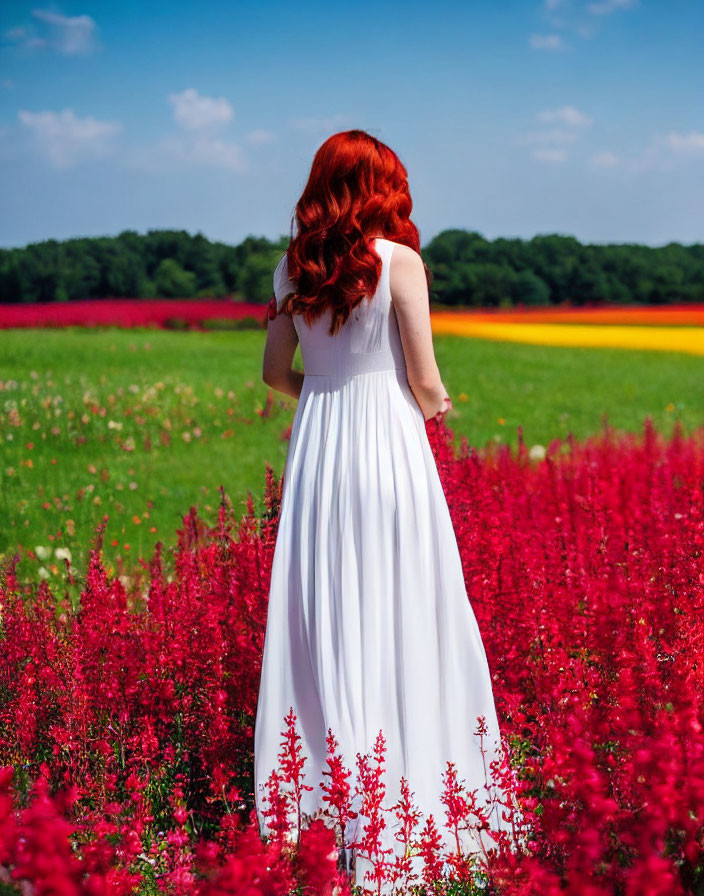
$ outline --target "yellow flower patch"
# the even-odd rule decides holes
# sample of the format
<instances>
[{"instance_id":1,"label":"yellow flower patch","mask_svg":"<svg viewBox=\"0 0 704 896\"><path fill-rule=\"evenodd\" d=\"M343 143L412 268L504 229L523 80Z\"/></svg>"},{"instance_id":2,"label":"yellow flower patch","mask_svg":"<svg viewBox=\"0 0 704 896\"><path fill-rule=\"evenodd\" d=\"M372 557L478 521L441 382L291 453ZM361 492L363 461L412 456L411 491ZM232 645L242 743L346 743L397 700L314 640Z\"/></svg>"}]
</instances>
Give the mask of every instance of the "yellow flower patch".
<instances>
[{"instance_id":1,"label":"yellow flower patch","mask_svg":"<svg viewBox=\"0 0 704 896\"><path fill-rule=\"evenodd\" d=\"M505 321L490 321L473 319L471 314L431 314L431 325L434 334L451 334L483 339L559 346L590 347L602 347L683 352L704 356L704 327L688 326L651 326L598 324L520 323Z\"/></svg>"}]
</instances>

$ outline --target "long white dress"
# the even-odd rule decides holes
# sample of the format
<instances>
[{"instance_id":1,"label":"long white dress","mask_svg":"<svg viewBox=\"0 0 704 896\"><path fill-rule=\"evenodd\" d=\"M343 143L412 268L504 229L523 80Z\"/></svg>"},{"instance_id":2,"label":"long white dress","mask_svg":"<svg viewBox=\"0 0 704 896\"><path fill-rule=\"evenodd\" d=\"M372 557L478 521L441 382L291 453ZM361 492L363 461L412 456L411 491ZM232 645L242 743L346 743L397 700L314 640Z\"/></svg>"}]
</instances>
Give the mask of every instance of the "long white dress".
<instances>
[{"instance_id":1,"label":"long white dress","mask_svg":"<svg viewBox=\"0 0 704 896\"><path fill-rule=\"evenodd\" d=\"M305 761L305 782L315 789L304 792L302 811L312 814L321 803L328 727L338 740L354 788L357 754L370 752L380 728L386 740L385 806L392 806L400 794L400 776L405 776L424 820L432 813L448 848L452 846L440 797L447 760L453 761L466 787L477 790L480 805L485 797L485 764L495 758L500 736L487 657L466 589L456 537L420 408L408 384L401 340L390 292L389 269L394 242L378 238L375 248L382 260L382 272L374 297L359 303L336 336L329 336L329 311L310 326L294 314L305 374L293 423L284 474L277 538L273 557L254 746L255 801L261 834L269 833L262 811L263 786L277 764L285 716L293 706ZM273 276L277 306L294 287L287 276L285 254ZM489 732L483 760L475 730L479 714L485 717ZM385 844L399 852L392 813L386 813ZM359 855L355 874L359 885L370 865ZM507 828L497 809L490 818L493 829Z\"/></svg>"}]
</instances>

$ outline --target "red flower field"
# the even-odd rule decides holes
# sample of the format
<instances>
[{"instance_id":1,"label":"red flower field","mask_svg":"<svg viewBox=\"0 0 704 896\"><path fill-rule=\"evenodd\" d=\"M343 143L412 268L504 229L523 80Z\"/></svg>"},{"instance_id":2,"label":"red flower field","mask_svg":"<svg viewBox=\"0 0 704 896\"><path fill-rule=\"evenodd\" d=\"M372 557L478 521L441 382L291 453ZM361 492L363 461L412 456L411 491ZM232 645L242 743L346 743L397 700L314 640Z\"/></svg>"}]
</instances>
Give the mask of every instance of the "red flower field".
<instances>
[{"instance_id":1,"label":"red flower field","mask_svg":"<svg viewBox=\"0 0 704 896\"><path fill-rule=\"evenodd\" d=\"M99 529L79 608L41 582L34 588L20 587L10 562L0 583L0 881L32 882L33 892L82 894L144 892L219 894L349 893L339 856L353 788L363 786L369 818L362 847L374 857L377 834L394 808L424 862L424 880L414 880L402 862L380 864L377 881L357 881L373 894L385 878L401 888L446 877L434 892L550 896L561 894L655 896L702 893L704 874L704 429L665 440L647 420L639 437L607 429L585 442L553 442L536 463L522 442L517 454L495 445L480 453L427 424L461 550L467 587L487 649L507 759L492 775L513 788L520 813L505 807L516 836L501 838L486 856L439 855L436 845L438 826L482 825L450 767L443 783L447 813L444 819L416 819L409 792L396 808L383 805L383 736L355 770L341 768L330 731L326 811L297 825L295 796L307 784L305 758L298 754L294 714L282 721L281 767L271 778L271 817L278 820L276 834L263 843L252 812L252 742L271 561L282 485L267 470L265 515L234 521L223 495L219 524L209 530L193 510L185 517L173 558L161 549L137 571L129 592L102 568Z\"/></svg>"},{"instance_id":2,"label":"red flower field","mask_svg":"<svg viewBox=\"0 0 704 896\"><path fill-rule=\"evenodd\" d=\"M269 304L237 302L226 299L140 299L114 298L109 299L18 304L0 304L0 329L23 327L106 326L130 327L141 326L164 326L169 320L178 319L195 328L210 320L238 320L248 316L265 322ZM667 326L704 326L704 304L681 304L656 306L631 305L583 307L553 306L506 308L462 308L433 311L433 319L447 327L458 321L521 323L576 323Z\"/></svg>"},{"instance_id":3,"label":"red flower field","mask_svg":"<svg viewBox=\"0 0 704 896\"><path fill-rule=\"evenodd\" d=\"M163 327L173 320L181 321L195 329L208 320L240 320L248 316L264 322L266 308L262 304L238 302L219 299L182 300L176 299L116 299L84 300L64 303L0 304L0 329L27 327L106 326L126 327L149 326Z\"/></svg>"}]
</instances>

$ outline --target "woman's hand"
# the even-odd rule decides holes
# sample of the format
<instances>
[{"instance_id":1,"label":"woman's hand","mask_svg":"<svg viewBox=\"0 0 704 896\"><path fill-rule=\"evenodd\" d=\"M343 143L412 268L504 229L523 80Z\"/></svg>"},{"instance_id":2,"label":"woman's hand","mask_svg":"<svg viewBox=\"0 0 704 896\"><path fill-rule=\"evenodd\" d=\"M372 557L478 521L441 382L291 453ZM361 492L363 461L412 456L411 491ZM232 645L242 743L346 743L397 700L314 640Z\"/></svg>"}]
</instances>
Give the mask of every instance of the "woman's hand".
<instances>
[{"instance_id":1,"label":"woman's hand","mask_svg":"<svg viewBox=\"0 0 704 896\"><path fill-rule=\"evenodd\" d=\"M435 414L434 419L439 423L443 420L445 413L453 408L452 402L448 394L446 393L443 399L442 406L440 410Z\"/></svg>"},{"instance_id":2,"label":"woman's hand","mask_svg":"<svg viewBox=\"0 0 704 896\"><path fill-rule=\"evenodd\" d=\"M452 409L453 404L443 384L440 394L444 396L440 400L440 408L434 414L427 407L424 411L424 418L427 424L431 419L438 423L440 423L447 411ZM436 398L431 407L438 407L437 403L438 399ZM429 413L429 417L425 415Z\"/></svg>"}]
</instances>

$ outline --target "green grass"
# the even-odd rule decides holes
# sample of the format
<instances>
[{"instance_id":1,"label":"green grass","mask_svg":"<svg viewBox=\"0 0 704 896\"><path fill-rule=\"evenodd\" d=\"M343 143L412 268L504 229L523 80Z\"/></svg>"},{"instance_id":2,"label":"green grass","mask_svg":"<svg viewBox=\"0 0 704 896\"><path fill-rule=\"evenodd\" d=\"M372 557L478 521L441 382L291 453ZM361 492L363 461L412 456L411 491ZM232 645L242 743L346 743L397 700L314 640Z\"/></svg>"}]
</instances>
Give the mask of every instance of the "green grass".
<instances>
[{"instance_id":1,"label":"green grass","mask_svg":"<svg viewBox=\"0 0 704 896\"><path fill-rule=\"evenodd\" d=\"M20 577L34 578L40 561L24 558L24 549L69 547L74 568L82 575L96 524L108 514L103 555L112 569L135 569L138 556L151 557L157 539L172 547L183 516L193 504L208 522L216 520L221 485L237 511L244 512L248 490L260 511L267 461L279 475L284 466L288 444L285 435L296 408L295 400L276 392L269 414L262 415L269 389L261 380L261 359L266 331L200 332L68 328L64 330L10 330L0 332L0 508L0 557L21 548ZM640 431L647 415L668 435L677 419L688 432L704 423L704 358L673 353L543 347L439 335L435 340L438 364L455 406L446 419L449 427L479 448L494 440L516 446L519 424L529 447L572 433L579 439L601 430L604 415L615 428ZM47 556L42 575L63 580L63 563ZM293 364L301 367L300 347Z\"/></svg>"},{"instance_id":2,"label":"green grass","mask_svg":"<svg viewBox=\"0 0 704 896\"><path fill-rule=\"evenodd\" d=\"M676 420L680 421L686 433L704 424L704 357L673 352L557 347L487 341L457 336L434 337L437 360L446 386L453 400L454 409L448 416L448 426L465 435L471 444L483 445L491 439L517 445L517 427L522 425L524 439L529 446L536 443L547 445L553 438L565 438L570 432L579 439L589 436L601 429L604 414L614 428L640 432L645 419L649 415L659 430L669 435Z\"/></svg>"}]
</instances>

